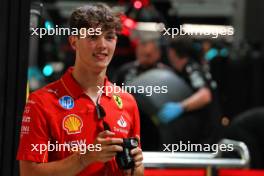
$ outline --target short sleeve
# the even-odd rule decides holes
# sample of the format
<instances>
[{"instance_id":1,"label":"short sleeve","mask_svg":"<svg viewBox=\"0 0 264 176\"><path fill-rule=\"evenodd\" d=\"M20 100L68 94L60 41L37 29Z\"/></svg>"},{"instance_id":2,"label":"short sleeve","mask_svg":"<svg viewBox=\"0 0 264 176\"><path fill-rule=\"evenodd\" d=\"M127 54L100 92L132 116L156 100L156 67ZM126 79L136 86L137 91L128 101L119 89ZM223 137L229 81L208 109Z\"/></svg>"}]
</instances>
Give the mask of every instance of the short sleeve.
<instances>
[{"instance_id":1,"label":"short sleeve","mask_svg":"<svg viewBox=\"0 0 264 176\"><path fill-rule=\"evenodd\" d=\"M22 119L20 135L20 141L17 156L17 160L27 160L35 162L48 162L48 155L47 148L45 151L45 147L47 147L48 142L49 138L48 131L48 127L47 122L45 116L45 112L43 107L38 100L39 100L36 96L36 95L31 94L28 99L25 107Z\"/></svg>"},{"instance_id":2,"label":"short sleeve","mask_svg":"<svg viewBox=\"0 0 264 176\"><path fill-rule=\"evenodd\" d=\"M205 87L209 87L207 80L205 76L205 73L199 64L195 63L190 63L185 67L185 71L187 75L187 77L190 83L191 87L195 90L199 90L201 88Z\"/></svg>"},{"instance_id":3,"label":"short sleeve","mask_svg":"<svg viewBox=\"0 0 264 176\"><path fill-rule=\"evenodd\" d=\"M203 77L202 72L201 72L197 70L195 71L194 71L189 75L191 76L189 76L192 87L196 90L198 90L199 89L207 86L205 79Z\"/></svg>"},{"instance_id":4,"label":"short sleeve","mask_svg":"<svg viewBox=\"0 0 264 176\"><path fill-rule=\"evenodd\" d=\"M134 124L132 134L133 137L137 137L140 141L140 119L138 107L136 102L133 98L134 102L133 101L134 105Z\"/></svg>"}]
</instances>

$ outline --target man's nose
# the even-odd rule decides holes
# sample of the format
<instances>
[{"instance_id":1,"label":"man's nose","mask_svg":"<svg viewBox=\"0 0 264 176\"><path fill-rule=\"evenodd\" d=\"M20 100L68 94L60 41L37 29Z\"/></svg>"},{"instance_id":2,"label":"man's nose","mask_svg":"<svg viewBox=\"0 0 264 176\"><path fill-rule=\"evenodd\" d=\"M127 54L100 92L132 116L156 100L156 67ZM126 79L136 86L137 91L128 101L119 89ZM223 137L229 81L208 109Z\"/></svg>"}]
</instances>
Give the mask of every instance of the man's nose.
<instances>
[{"instance_id":1,"label":"man's nose","mask_svg":"<svg viewBox=\"0 0 264 176\"><path fill-rule=\"evenodd\" d=\"M98 39L97 43L97 47L104 48L106 47L106 41L104 37L102 36L101 35Z\"/></svg>"}]
</instances>

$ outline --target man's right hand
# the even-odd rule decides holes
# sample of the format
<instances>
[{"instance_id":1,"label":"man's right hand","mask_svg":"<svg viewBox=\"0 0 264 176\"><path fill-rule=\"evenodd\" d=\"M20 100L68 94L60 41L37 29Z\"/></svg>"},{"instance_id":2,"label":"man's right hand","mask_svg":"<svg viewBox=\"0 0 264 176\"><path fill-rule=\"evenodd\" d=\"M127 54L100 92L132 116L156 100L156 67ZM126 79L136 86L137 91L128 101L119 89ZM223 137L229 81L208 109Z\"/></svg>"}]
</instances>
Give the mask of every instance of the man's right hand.
<instances>
[{"instance_id":1,"label":"man's right hand","mask_svg":"<svg viewBox=\"0 0 264 176\"><path fill-rule=\"evenodd\" d=\"M94 145L99 144L101 145L101 151L88 151L84 154L74 153L66 158L58 161L54 161L46 163L38 163L30 161L26 161L24 160L20 161L20 172L21 176L45 176L52 175L61 176L76 175L82 171L86 166L95 162L106 162L110 160L115 156L117 152L124 150L120 144L124 143L122 138L114 138L115 133L108 131L104 131L99 133L94 142Z\"/></svg>"},{"instance_id":2,"label":"man's right hand","mask_svg":"<svg viewBox=\"0 0 264 176\"><path fill-rule=\"evenodd\" d=\"M94 144L94 145L99 144L101 144L101 151L87 151L86 154L80 154L80 159L83 165L86 166L92 163L97 162L105 162L109 161L114 157L116 156L117 152L121 152L123 149L124 148L120 145L123 143L123 139L121 138L114 138L115 133L107 130L106 131L100 132L96 138Z\"/></svg>"}]
</instances>

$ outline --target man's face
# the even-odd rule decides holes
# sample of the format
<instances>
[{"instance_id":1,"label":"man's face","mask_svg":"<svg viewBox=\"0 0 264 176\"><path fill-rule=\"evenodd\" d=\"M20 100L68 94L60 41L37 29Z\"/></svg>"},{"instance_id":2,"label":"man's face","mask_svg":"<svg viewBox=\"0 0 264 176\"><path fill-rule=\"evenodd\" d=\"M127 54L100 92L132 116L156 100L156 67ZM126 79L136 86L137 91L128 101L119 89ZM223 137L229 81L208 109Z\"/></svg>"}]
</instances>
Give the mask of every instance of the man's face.
<instances>
[{"instance_id":1,"label":"man's face","mask_svg":"<svg viewBox=\"0 0 264 176\"><path fill-rule=\"evenodd\" d=\"M183 64L184 59L179 58L177 54L174 49L170 48L168 50L168 54L169 60L174 69L176 69L176 71L181 71L182 68L184 63Z\"/></svg>"},{"instance_id":2,"label":"man's face","mask_svg":"<svg viewBox=\"0 0 264 176\"><path fill-rule=\"evenodd\" d=\"M101 35L89 35L85 38L79 38L75 36L74 37L75 44L73 45L71 41L72 46L76 51L77 60L76 61L76 65L81 65L84 67L98 71L100 71L107 68L113 56L114 52L116 46L117 38L116 34L114 30L104 31Z\"/></svg>"},{"instance_id":3,"label":"man's face","mask_svg":"<svg viewBox=\"0 0 264 176\"><path fill-rule=\"evenodd\" d=\"M150 41L143 43L139 43L136 49L136 55L138 62L139 60L140 65L146 66L150 66L156 63L160 58L160 51L156 43L152 41Z\"/></svg>"}]
</instances>

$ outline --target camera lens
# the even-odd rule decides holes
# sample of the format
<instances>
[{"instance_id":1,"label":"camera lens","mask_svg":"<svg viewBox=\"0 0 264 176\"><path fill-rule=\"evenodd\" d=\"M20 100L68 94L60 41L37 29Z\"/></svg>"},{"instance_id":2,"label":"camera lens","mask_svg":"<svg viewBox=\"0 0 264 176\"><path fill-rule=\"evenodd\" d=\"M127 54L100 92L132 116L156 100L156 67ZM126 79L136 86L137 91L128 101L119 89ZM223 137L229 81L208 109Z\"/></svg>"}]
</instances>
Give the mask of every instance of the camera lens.
<instances>
[{"instance_id":1,"label":"camera lens","mask_svg":"<svg viewBox=\"0 0 264 176\"><path fill-rule=\"evenodd\" d=\"M131 146L136 147L138 146L138 141L136 139L132 139L130 140Z\"/></svg>"}]
</instances>

